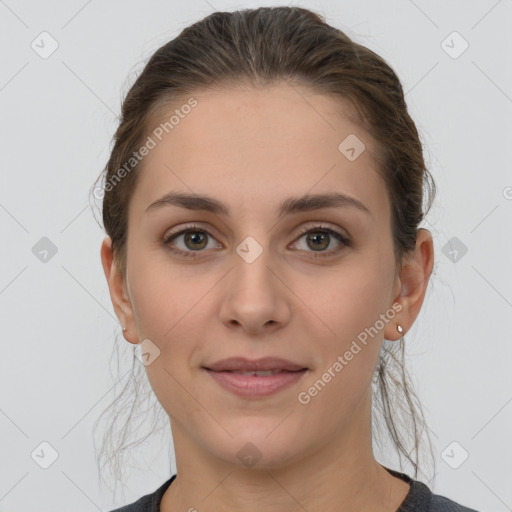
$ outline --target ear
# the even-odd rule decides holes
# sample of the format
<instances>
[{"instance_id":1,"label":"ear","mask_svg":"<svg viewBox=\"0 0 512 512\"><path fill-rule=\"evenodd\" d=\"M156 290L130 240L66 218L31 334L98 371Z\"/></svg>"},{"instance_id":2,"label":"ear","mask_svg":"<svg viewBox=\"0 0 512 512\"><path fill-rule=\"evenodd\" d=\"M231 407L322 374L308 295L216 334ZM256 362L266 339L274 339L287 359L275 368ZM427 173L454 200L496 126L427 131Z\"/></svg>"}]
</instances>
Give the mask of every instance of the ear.
<instances>
[{"instance_id":1,"label":"ear","mask_svg":"<svg viewBox=\"0 0 512 512\"><path fill-rule=\"evenodd\" d=\"M395 298L393 302L401 305L402 309L397 313L393 322L388 323L385 330L384 337L389 340L399 340L410 329L419 313L422 305L433 266L434 260L434 252L432 236L430 232L424 228L420 228L417 233L416 246L414 253L405 259L401 270L397 278L395 286ZM403 328L403 332L399 333L397 329L399 323Z\"/></svg>"},{"instance_id":2,"label":"ear","mask_svg":"<svg viewBox=\"0 0 512 512\"><path fill-rule=\"evenodd\" d=\"M126 340L134 344L138 343L135 326L132 306L126 291L126 285L125 280L121 272L116 266L113 255L111 238L108 235L103 241L101 247L101 260L105 275L109 288L111 300L116 314L120 322L122 327L128 327L123 331L123 335Z\"/></svg>"}]
</instances>

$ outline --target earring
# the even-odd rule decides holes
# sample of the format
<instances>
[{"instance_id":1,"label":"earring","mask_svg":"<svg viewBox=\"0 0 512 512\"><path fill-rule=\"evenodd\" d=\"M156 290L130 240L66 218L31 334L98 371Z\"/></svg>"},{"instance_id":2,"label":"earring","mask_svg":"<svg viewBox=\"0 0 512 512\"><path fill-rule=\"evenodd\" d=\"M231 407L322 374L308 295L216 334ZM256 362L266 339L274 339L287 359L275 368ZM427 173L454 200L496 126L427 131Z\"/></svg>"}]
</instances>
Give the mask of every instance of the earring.
<instances>
[{"instance_id":1,"label":"earring","mask_svg":"<svg viewBox=\"0 0 512 512\"><path fill-rule=\"evenodd\" d=\"M126 331L127 329L127 327L123 327L123 331Z\"/></svg>"},{"instance_id":2,"label":"earring","mask_svg":"<svg viewBox=\"0 0 512 512\"><path fill-rule=\"evenodd\" d=\"M398 332L401 333L403 332L403 327L399 324L398 323L397 328Z\"/></svg>"}]
</instances>

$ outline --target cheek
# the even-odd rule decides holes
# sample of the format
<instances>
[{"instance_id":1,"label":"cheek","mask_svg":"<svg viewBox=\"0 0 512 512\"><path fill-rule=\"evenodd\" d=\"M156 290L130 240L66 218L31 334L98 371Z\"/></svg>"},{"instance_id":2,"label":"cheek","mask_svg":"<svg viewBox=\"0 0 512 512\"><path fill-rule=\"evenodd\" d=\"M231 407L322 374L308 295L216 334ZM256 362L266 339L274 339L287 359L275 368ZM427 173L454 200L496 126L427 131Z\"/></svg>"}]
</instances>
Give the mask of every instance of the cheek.
<instances>
[{"instance_id":1,"label":"cheek","mask_svg":"<svg viewBox=\"0 0 512 512\"><path fill-rule=\"evenodd\" d=\"M141 339L147 338L154 339L161 344L170 336L179 325L180 319L186 316L195 303L194 298L198 294L193 281L185 278L178 268L172 268L162 257L152 258L141 251L134 250L128 263L127 272L131 301L138 332Z\"/></svg>"},{"instance_id":2,"label":"cheek","mask_svg":"<svg viewBox=\"0 0 512 512\"><path fill-rule=\"evenodd\" d=\"M212 313L209 292L216 282L215 276L200 275L196 272L187 271L156 258L152 262L146 254L144 263L138 264L137 254L135 251L131 266L127 270L130 287L130 294L139 340L149 339L159 348L160 355L154 368L150 364L147 368L149 377L156 378L156 372L160 373L159 380L172 380L165 369L181 380L179 376L185 376L193 361L194 353L201 350L203 344L207 342L204 335L204 326L211 324ZM175 383L167 382L166 387L174 387Z\"/></svg>"},{"instance_id":3,"label":"cheek","mask_svg":"<svg viewBox=\"0 0 512 512\"><path fill-rule=\"evenodd\" d=\"M382 346L383 330L373 331L376 322L385 309L386 294L382 287L379 272L367 266L359 270L355 268L339 272L338 277L326 281L325 294L309 295L316 298L311 308L323 322L322 335L315 335L315 351L318 357L315 374L301 388L303 402L299 401L308 411L307 422L313 424L322 423L324 427L336 429L340 421L351 416L369 391ZM325 417L326 411L330 411L328 419ZM313 336L311 327L308 332Z\"/></svg>"},{"instance_id":4,"label":"cheek","mask_svg":"<svg viewBox=\"0 0 512 512\"><path fill-rule=\"evenodd\" d=\"M388 284L381 265L375 260L364 261L360 258L357 265L346 265L325 279L322 294L318 287L309 290L305 296L312 298L308 304L321 322L309 314L305 323L314 321L320 329L315 337L315 349L318 353L318 374L330 382L327 386L329 390L323 394L325 399L317 402L329 403L328 397L338 400L348 400L357 399L369 383L379 358L384 332L379 320L388 307ZM311 324L308 331L312 337ZM340 399L340 393L345 397Z\"/></svg>"},{"instance_id":5,"label":"cheek","mask_svg":"<svg viewBox=\"0 0 512 512\"><path fill-rule=\"evenodd\" d=\"M199 397L199 393L190 384L190 370L195 352L199 350L204 336L200 329L206 322L205 314L206 300L200 301L201 297L206 294L211 285L181 272L176 268L157 262L150 264L147 257L144 264L137 265L137 259L133 256L131 272L127 272L130 285L130 293L139 340L149 339L158 347L159 355L153 362L145 367L149 382L159 402L170 417L176 418L176 412L183 420L194 408L195 401L190 399L190 395Z\"/></svg>"},{"instance_id":6,"label":"cheek","mask_svg":"<svg viewBox=\"0 0 512 512\"><path fill-rule=\"evenodd\" d=\"M303 295L308 298L308 304L311 308L335 334L338 339L347 341L356 336L366 328L374 325L380 314L385 312L388 307L389 288L390 284L384 274L380 265L368 264L361 260L357 265L346 265L322 279L323 287L318 281Z\"/></svg>"}]
</instances>

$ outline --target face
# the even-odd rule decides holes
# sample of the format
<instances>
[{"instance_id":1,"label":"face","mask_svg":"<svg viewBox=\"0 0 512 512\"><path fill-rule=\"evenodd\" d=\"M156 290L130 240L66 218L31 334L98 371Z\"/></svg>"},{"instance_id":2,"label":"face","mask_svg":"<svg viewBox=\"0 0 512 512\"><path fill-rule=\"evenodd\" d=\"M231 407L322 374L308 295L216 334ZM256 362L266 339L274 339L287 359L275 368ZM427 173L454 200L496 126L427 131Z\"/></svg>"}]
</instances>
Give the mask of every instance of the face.
<instances>
[{"instance_id":1,"label":"face","mask_svg":"<svg viewBox=\"0 0 512 512\"><path fill-rule=\"evenodd\" d=\"M198 104L145 156L129 207L127 247L126 288L133 317L134 343L149 338L161 353L146 369L153 391L170 417L174 440L180 439L210 457L241 466L240 451L249 441L258 449L261 466L273 467L325 449L335 449L369 434L369 412L371 381L386 330L381 326L398 292L391 234L391 211L385 185L378 173L374 157L375 147L368 133L350 121L348 105L336 99L284 84L259 90L219 90L193 94ZM261 358L280 357L308 369L282 390L266 396L241 396L224 388L204 367L229 357ZM190 209L170 202L155 203L168 193L193 194L213 199L224 207L225 212ZM299 202L279 216L283 206L305 195L346 195L362 204L359 208L348 200L312 209ZM366 146L356 159L349 159L340 144L352 133ZM161 117L168 120L174 108Z\"/></svg>"}]
</instances>

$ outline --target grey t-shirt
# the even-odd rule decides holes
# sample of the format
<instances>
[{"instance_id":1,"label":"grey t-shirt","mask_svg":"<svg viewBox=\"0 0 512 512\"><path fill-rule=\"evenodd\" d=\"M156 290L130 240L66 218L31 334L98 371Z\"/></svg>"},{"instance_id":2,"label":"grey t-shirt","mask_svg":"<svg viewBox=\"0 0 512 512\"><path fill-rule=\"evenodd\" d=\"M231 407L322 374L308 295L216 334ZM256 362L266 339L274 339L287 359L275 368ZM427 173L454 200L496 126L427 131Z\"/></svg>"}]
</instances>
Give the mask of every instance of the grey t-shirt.
<instances>
[{"instance_id":1,"label":"grey t-shirt","mask_svg":"<svg viewBox=\"0 0 512 512\"><path fill-rule=\"evenodd\" d=\"M405 481L410 485L410 489L400 506L396 512L478 512L475 510L461 505L445 497L439 495L433 494L429 488L422 482L414 480L406 474L385 467L385 469L393 475ZM116 509L110 512L160 512L160 502L166 490L175 479L177 475L175 474L155 491L142 497L137 501L123 507Z\"/></svg>"}]
</instances>

